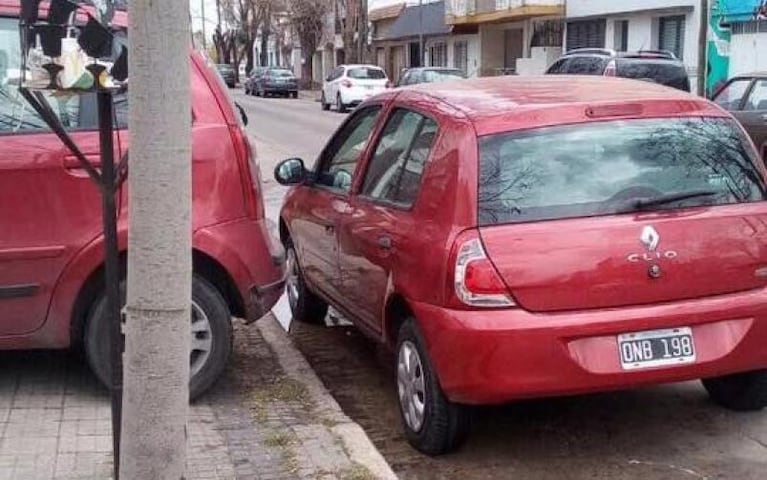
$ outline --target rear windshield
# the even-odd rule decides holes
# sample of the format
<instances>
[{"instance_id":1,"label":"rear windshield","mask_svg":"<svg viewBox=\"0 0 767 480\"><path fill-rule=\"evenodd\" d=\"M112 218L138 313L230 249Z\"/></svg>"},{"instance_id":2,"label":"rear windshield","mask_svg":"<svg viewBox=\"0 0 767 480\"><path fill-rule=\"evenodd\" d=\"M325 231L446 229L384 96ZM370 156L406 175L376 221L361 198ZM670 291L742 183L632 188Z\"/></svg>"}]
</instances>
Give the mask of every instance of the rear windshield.
<instances>
[{"instance_id":1,"label":"rear windshield","mask_svg":"<svg viewBox=\"0 0 767 480\"><path fill-rule=\"evenodd\" d=\"M232 66L227 64L218 64L217 67L219 71L224 71L233 72L233 70L234 70Z\"/></svg>"},{"instance_id":2,"label":"rear windshield","mask_svg":"<svg viewBox=\"0 0 767 480\"><path fill-rule=\"evenodd\" d=\"M292 72L288 70L270 70L269 74L274 77L279 77L283 78L292 77L294 76Z\"/></svg>"},{"instance_id":3,"label":"rear windshield","mask_svg":"<svg viewBox=\"0 0 767 480\"><path fill-rule=\"evenodd\" d=\"M425 70L423 73L423 78L425 82L430 83L447 81L465 78L463 72L459 70Z\"/></svg>"},{"instance_id":4,"label":"rear windshield","mask_svg":"<svg viewBox=\"0 0 767 480\"><path fill-rule=\"evenodd\" d=\"M659 60L617 59L616 63L617 75L621 77L648 81L675 88L685 91L690 91L690 85L687 73L683 65L674 62Z\"/></svg>"},{"instance_id":5,"label":"rear windshield","mask_svg":"<svg viewBox=\"0 0 767 480\"><path fill-rule=\"evenodd\" d=\"M765 200L765 182L754 163L756 159L733 121L719 118L625 120L555 127L486 136L480 139L480 173L478 193L479 221L481 225L489 225L603 215L663 209L752 202ZM656 203L658 199L671 198L676 194L693 196L681 200Z\"/></svg>"},{"instance_id":6,"label":"rear windshield","mask_svg":"<svg viewBox=\"0 0 767 480\"><path fill-rule=\"evenodd\" d=\"M386 76L382 69L363 67L359 68L353 68L348 71L347 74L348 77L354 79L385 79Z\"/></svg>"}]
</instances>

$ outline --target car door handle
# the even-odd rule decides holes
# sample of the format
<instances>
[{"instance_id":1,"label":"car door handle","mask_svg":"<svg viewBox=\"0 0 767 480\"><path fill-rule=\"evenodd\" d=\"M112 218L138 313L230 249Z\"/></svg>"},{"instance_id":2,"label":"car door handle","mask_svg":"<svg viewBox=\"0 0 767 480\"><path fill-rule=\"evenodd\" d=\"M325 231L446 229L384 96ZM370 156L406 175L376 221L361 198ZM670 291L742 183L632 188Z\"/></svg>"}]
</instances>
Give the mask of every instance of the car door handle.
<instances>
[{"instance_id":1,"label":"car door handle","mask_svg":"<svg viewBox=\"0 0 767 480\"><path fill-rule=\"evenodd\" d=\"M393 246L392 238L391 237L387 235L382 235L384 236L379 236L377 242L379 247L383 249L388 250L392 248Z\"/></svg>"}]
</instances>

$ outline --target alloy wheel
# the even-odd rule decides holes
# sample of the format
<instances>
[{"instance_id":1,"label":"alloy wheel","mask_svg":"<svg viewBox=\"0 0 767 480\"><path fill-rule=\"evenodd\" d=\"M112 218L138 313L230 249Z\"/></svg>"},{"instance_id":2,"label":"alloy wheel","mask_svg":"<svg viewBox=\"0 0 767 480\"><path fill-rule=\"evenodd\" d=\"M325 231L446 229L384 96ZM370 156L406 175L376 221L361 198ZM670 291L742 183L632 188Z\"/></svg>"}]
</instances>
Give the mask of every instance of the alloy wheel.
<instances>
[{"instance_id":1,"label":"alloy wheel","mask_svg":"<svg viewBox=\"0 0 767 480\"><path fill-rule=\"evenodd\" d=\"M425 414L425 382L422 361L414 343L408 340L401 344L398 354L397 367L397 380L400 405L407 426L414 432L419 432L423 425Z\"/></svg>"},{"instance_id":2,"label":"alloy wheel","mask_svg":"<svg viewBox=\"0 0 767 480\"><path fill-rule=\"evenodd\" d=\"M290 248L287 253L287 274L286 287L289 303L292 311L295 311L298 303L300 293L299 286L299 268L294 248Z\"/></svg>"}]
</instances>

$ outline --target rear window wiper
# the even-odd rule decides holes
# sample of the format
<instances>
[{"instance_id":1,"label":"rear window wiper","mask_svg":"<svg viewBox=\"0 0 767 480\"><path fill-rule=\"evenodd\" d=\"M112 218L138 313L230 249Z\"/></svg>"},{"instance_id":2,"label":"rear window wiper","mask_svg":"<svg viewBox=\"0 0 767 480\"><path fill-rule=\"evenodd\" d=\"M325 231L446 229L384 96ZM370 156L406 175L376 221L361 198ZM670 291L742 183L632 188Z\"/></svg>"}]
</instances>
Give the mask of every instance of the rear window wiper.
<instances>
[{"instance_id":1,"label":"rear window wiper","mask_svg":"<svg viewBox=\"0 0 767 480\"><path fill-rule=\"evenodd\" d=\"M716 195L721 192L713 190L692 190L690 191L670 193L650 198L646 198L634 199L627 201L624 205L617 209L617 213L628 212L638 210L642 210L651 207L673 203L679 201L700 197L704 197Z\"/></svg>"}]
</instances>

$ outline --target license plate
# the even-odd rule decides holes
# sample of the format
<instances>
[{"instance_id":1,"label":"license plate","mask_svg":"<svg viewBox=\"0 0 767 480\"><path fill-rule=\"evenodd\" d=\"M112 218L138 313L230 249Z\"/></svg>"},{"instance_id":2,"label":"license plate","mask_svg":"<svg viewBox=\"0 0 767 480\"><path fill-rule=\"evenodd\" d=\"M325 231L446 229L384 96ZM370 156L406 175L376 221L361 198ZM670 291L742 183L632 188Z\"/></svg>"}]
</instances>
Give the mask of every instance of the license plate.
<instances>
[{"instance_id":1,"label":"license plate","mask_svg":"<svg viewBox=\"0 0 767 480\"><path fill-rule=\"evenodd\" d=\"M692 330L688 327L681 327L677 328L621 334L617 336L621 365L624 370L631 370L662 366L694 363L696 359Z\"/></svg>"},{"instance_id":2,"label":"license plate","mask_svg":"<svg viewBox=\"0 0 767 480\"><path fill-rule=\"evenodd\" d=\"M368 85L364 87L368 90L373 90L374 88L374 86L370 85Z\"/></svg>"}]
</instances>

